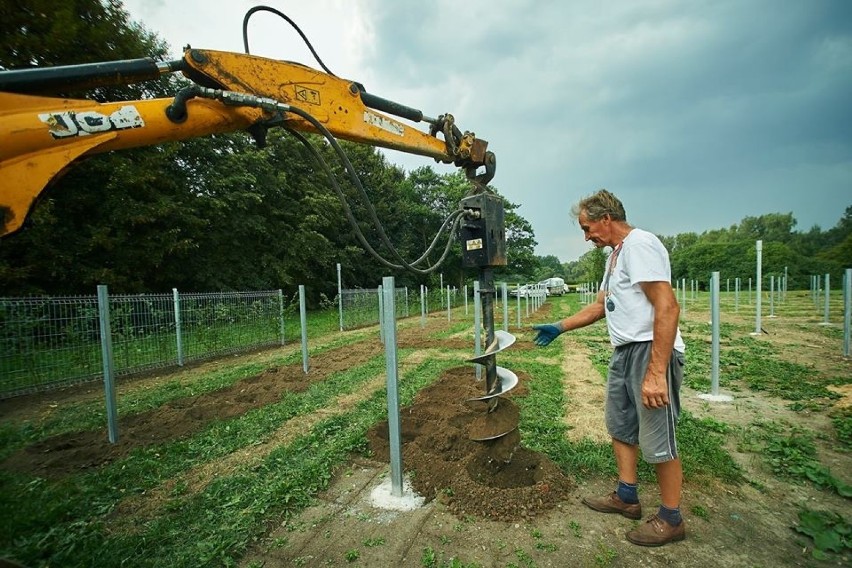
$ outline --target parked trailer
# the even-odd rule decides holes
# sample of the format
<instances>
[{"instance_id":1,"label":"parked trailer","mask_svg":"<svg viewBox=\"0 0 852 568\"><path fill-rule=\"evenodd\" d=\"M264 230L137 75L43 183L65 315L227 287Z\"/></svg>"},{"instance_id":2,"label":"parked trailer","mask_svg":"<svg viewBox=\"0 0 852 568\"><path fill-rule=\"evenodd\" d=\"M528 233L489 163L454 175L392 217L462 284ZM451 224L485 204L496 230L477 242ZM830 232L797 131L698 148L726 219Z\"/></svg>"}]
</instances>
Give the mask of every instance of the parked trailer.
<instances>
[{"instance_id":1,"label":"parked trailer","mask_svg":"<svg viewBox=\"0 0 852 568\"><path fill-rule=\"evenodd\" d=\"M557 277L551 277L538 283L544 286L548 295L563 295L565 292L565 283L564 279Z\"/></svg>"}]
</instances>

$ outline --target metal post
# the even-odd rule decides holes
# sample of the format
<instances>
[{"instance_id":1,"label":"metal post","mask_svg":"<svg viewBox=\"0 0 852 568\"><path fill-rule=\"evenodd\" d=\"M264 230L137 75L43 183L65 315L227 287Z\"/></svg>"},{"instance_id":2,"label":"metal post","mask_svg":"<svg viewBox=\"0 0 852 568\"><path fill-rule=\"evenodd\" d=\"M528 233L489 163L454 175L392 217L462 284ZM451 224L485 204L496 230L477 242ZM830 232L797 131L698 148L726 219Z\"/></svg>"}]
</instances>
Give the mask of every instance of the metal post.
<instances>
[{"instance_id":1,"label":"metal post","mask_svg":"<svg viewBox=\"0 0 852 568\"><path fill-rule=\"evenodd\" d=\"M466 317L468 314L468 299L467 284L465 284L463 288L464 298L464 311Z\"/></svg>"},{"instance_id":2,"label":"metal post","mask_svg":"<svg viewBox=\"0 0 852 568\"><path fill-rule=\"evenodd\" d=\"M738 312L739 301L740 283L740 277L736 277L735 282L735 312L739 313Z\"/></svg>"},{"instance_id":3,"label":"metal post","mask_svg":"<svg viewBox=\"0 0 852 568\"><path fill-rule=\"evenodd\" d=\"M421 315L421 328L425 328L426 317L425 312L425 302L424 285L420 284L420 293Z\"/></svg>"},{"instance_id":4,"label":"metal post","mask_svg":"<svg viewBox=\"0 0 852 568\"><path fill-rule=\"evenodd\" d=\"M770 313L769 317L772 318L776 317L774 313L774 307L775 285L775 276L771 274L770 279Z\"/></svg>"},{"instance_id":5,"label":"metal post","mask_svg":"<svg viewBox=\"0 0 852 568\"><path fill-rule=\"evenodd\" d=\"M450 291L450 287L449 284L446 288L447 313L447 321L450 322L451 320L451 304Z\"/></svg>"},{"instance_id":6,"label":"metal post","mask_svg":"<svg viewBox=\"0 0 852 568\"><path fill-rule=\"evenodd\" d=\"M339 330L342 332L344 328L343 311L342 281L341 272L341 263L336 263L337 275L338 298L339 312Z\"/></svg>"},{"instance_id":7,"label":"metal post","mask_svg":"<svg viewBox=\"0 0 852 568\"><path fill-rule=\"evenodd\" d=\"M756 251L757 255L756 266L756 321L754 335L760 335L762 330L761 321L761 309L762 299L761 295L762 287L762 240L758 240L756 243Z\"/></svg>"},{"instance_id":8,"label":"metal post","mask_svg":"<svg viewBox=\"0 0 852 568\"><path fill-rule=\"evenodd\" d=\"M285 327L284 306L283 291L280 289L278 289L279 313L279 322L280 344L281 346L285 345Z\"/></svg>"},{"instance_id":9,"label":"metal post","mask_svg":"<svg viewBox=\"0 0 852 568\"><path fill-rule=\"evenodd\" d=\"M521 309L520 288L520 284L518 284L516 289L517 293L516 315L517 323L517 327L520 328L521 326Z\"/></svg>"},{"instance_id":10,"label":"metal post","mask_svg":"<svg viewBox=\"0 0 852 568\"><path fill-rule=\"evenodd\" d=\"M509 329L508 314L508 290L507 283L503 281L502 286L502 291L503 317L504 320L503 329L507 333Z\"/></svg>"},{"instance_id":11,"label":"metal post","mask_svg":"<svg viewBox=\"0 0 852 568\"><path fill-rule=\"evenodd\" d=\"M299 295L300 311L301 339L301 344L303 364L303 373L308 374L309 364L307 334L306 307L305 292L304 285L299 285L298 290Z\"/></svg>"},{"instance_id":12,"label":"metal post","mask_svg":"<svg viewBox=\"0 0 852 568\"><path fill-rule=\"evenodd\" d=\"M377 289L378 299L378 312L379 327L380 341L384 342L384 330L381 324L383 320L383 304L382 300L383 296L383 288L380 284Z\"/></svg>"},{"instance_id":13,"label":"metal post","mask_svg":"<svg viewBox=\"0 0 852 568\"><path fill-rule=\"evenodd\" d=\"M699 397L706 400L724 402L731 401L732 397L719 394L719 374L720 352L720 272L712 272L710 286L712 339L711 348L711 394L700 394Z\"/></svg>"},{"instance_id":14,"label":"metal post","mask_svg":"<svg viewBox=\"0 0 852 568\"><path fill-rule=\"evenodd\" d=\"M824 289L825 293L824 298L824 320L821 325L830 325L829 320L829 307L830 289L829 278L830 276L827 272L824 277Z\"/></svg>"},{"instance_id":15,"label":"metal post","mask_svg":"<svg viewBox=\"0 0 852 568\"><path fill-rule=\"evenodd\" d=\"M184 361L182 339L182 333L180 313L180 303L179 294L177 288L173 288L173 297L174 315L176 338L177 362L178 366L184 366Z\"/></svg>"},{"instance_id":16,"label":"metal post","mask_svg":"<svg viewBox=\"0 0 852 568\"><path fill-rule=\"evenodd\" d=\"M395 295L395 283L393 277L384 277L382 286L383 296L380 300L384 306L381 326L384 330L384 341L386 361L386 377L390 456L392 490L392 495L401 497L403 488L402 475L400 414L399 409L397 343L396 332Z\"/></svg>"},{"instance_id":17,"label":"metal post","mask_svg":"<svg viewBox=\"0 0 852 568\"><path fill-rule=\"evenodd\" d=\"M720 295L719 284L720 272L712 272L711 284L711 293L712 299L711 304L712 336L711 359L711 394L718 395L719 391L720 335Z\"/></svg>"},{"instance_id":18,"label":"metal post","mask_svg":"<svg viewBox=\"0 0 852 568\"><path fill-rule=\"evenodd\" d=\"M117 407L114 381L114 364L112 346L108 290L106 285L98 285L97 290L102 357L103 361L103 373L108 423L108 435L110 443L116 444L119 438L118 429Z\"/></svg>"}]
</instances>

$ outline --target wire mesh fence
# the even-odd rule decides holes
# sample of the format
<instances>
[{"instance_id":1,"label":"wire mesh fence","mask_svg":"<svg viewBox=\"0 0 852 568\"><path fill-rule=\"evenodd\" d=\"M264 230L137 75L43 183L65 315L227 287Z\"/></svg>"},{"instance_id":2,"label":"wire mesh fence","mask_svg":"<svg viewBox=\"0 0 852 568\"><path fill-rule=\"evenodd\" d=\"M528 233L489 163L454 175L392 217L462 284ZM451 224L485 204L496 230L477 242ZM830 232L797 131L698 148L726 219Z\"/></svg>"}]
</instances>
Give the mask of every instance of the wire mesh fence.
<instances>
[{"instance_id":1,"label":"wire mesh fence","mask_svg":"<svg viewBox=\"0 0 852 568\"><path fill-rule=\"evenodd\" d=\"M104 375L102 317L108 314L113 370L119 376L201 360L221 355L284 343L284 305L280 291L177 294L122 295L108 296L108 306L99 305L97 297L64 297L0 298L0 399L95 380Z\"/></svg>"},{"instance_id":2,"label":"wire mesh fence","mask_svg":"<svg viewBox=\"0 0 852 568\"><path fill-rule=\"evenodd\" d=\"M340 291L340 300L342 304L342 329L350 330L380 323L380 288L369 288L367 289L344 289ZM409 294L407 288L395 288L395 301L397 317L409 317Z\"/></svg>"},{"instance_id":3,"label":"wire mesh fence","mask_svg":"<svg viewBox=\"0 0 852 568\"><path fill-rule=\"evenodd\" d=\"M280 291L213 293L179 293L175 290L172 294L106 295L106 305L100 305L97 296L41 297L20 298L0 297L0 399L98 380L104 378L104 351L110 353L110 374L119 377L156 369L176 366L229 354L285 344L285 338L299 341L299 305L296 297L285 300ZM401 287L394 290L397 317L406 318L425 308L426 314L447 310L448 295L450 308L460 308L468 298L472 314L472 287L427 290L422 305L420 294ZM379 324L381 315L379 288L342 290L339 299L342 305L341 324L345 330ZM312 333L328 333L338 330L337 310L330 307L314 315L308 326ZM108 350L101 332L103 324L110 330ZM502 305L498 294L494 308Z\"/></svg>"}]
</instances>

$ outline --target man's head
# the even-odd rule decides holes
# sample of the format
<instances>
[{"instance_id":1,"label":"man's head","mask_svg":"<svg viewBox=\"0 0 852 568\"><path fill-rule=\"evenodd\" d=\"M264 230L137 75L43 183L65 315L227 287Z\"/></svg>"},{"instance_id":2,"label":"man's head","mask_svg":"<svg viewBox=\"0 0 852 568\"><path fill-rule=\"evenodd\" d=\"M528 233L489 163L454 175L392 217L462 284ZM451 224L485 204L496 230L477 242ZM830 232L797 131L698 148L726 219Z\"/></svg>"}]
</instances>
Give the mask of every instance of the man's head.
<instances>
[{"instance_id":1,"label":"man's head","mask_svg":"<svg viewBox=\"0 0 852 568\"><path fill-rule=\"evenodd\" d=\"M579 218L580 214L585 212L586 218L591 221L600 221L604 216L609 215L611 220L616 221L626 221L626 215L622 202L614 195L605 189L601 189L591 195L585 198L572 207L572 214Z\"/></svg>"},{"instance_id":2,"label":"man's head","mask_svg":"<svg viewBox=\"0 0 852 568\"><path fill-rule=\"evenodd\" d=\"M605 189L602 189L583 199L571 208L571 212L578 220L587 241L592 241L597 247L614 246L624 238L629 231L629 227L626 222L626 214L622 203L617 197Z\"/></svg>"}]
</instances>

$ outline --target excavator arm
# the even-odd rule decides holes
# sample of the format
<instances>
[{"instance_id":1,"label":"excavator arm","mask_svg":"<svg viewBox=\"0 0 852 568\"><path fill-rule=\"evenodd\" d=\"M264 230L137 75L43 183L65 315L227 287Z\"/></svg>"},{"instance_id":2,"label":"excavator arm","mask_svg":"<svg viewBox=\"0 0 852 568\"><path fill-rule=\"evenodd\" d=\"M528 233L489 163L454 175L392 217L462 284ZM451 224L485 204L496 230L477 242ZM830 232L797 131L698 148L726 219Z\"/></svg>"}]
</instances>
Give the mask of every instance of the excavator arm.
<instances>
[{"instance_id":1,"label":"excavator arm","mask_svg":"<svg viewBox=\"0 0 852 568\"><path fill-rule=\"evenodd\" d=\"M244 54L186 48L182 60L158 63L147 58L109 63L0 72L0 237L19 231L38 197L58 174L87 155L245 129L262 145L268 128L283 127L420 155L463 168L476 189L460 203L463 220L459 229L464 267L479 268L479 289L486 332L486 351L470 361L485 367L486 395L475 400L487 402L488 411L474 426L470 438L490 444L494 453L507 463L519 442L516 410L508 403L497 406L503 395L519 383L516 374L496 365L496 354L515 340L509 333L494 331L493 301L496 294L491 268L506 265L506 243L502 201L484 188L495 174L496 160L484 141L469 132L461 132L449 114L430 119L418 110L368 93L361 84L301 65ZM104 103L55 97L56 93L153 79L173 72L182 72L192 83L173 98ZM408 123L428 122L428 133L412 127Z\"/></svg>"},{"instance_id":2,"label":"excavator arm","mask_svg":"<svg viewBox=\"0 0 852 568\"><path fill-rule=\"evenodd\" d=\"M299 64L237 53L187 48L181 60L158 63L150 59L0 72L0 194L0 238L19 230L41 193L59 175L81 157L99 153L156 144L229 131L248 130L261 145L269 128L280 126L304 132L327 134L347 140L429 157L464 168L471 180L482 186L492 179L497 163L486 142L458 129L451 114L430 118L418 110L368 93L361 84ZM152 79L179 71L192 82L173 98L100 103L88 100L56 97L55 93ZM411 126L409 122L428 122L429 133Z\"/></svg>"}]
</instances>

